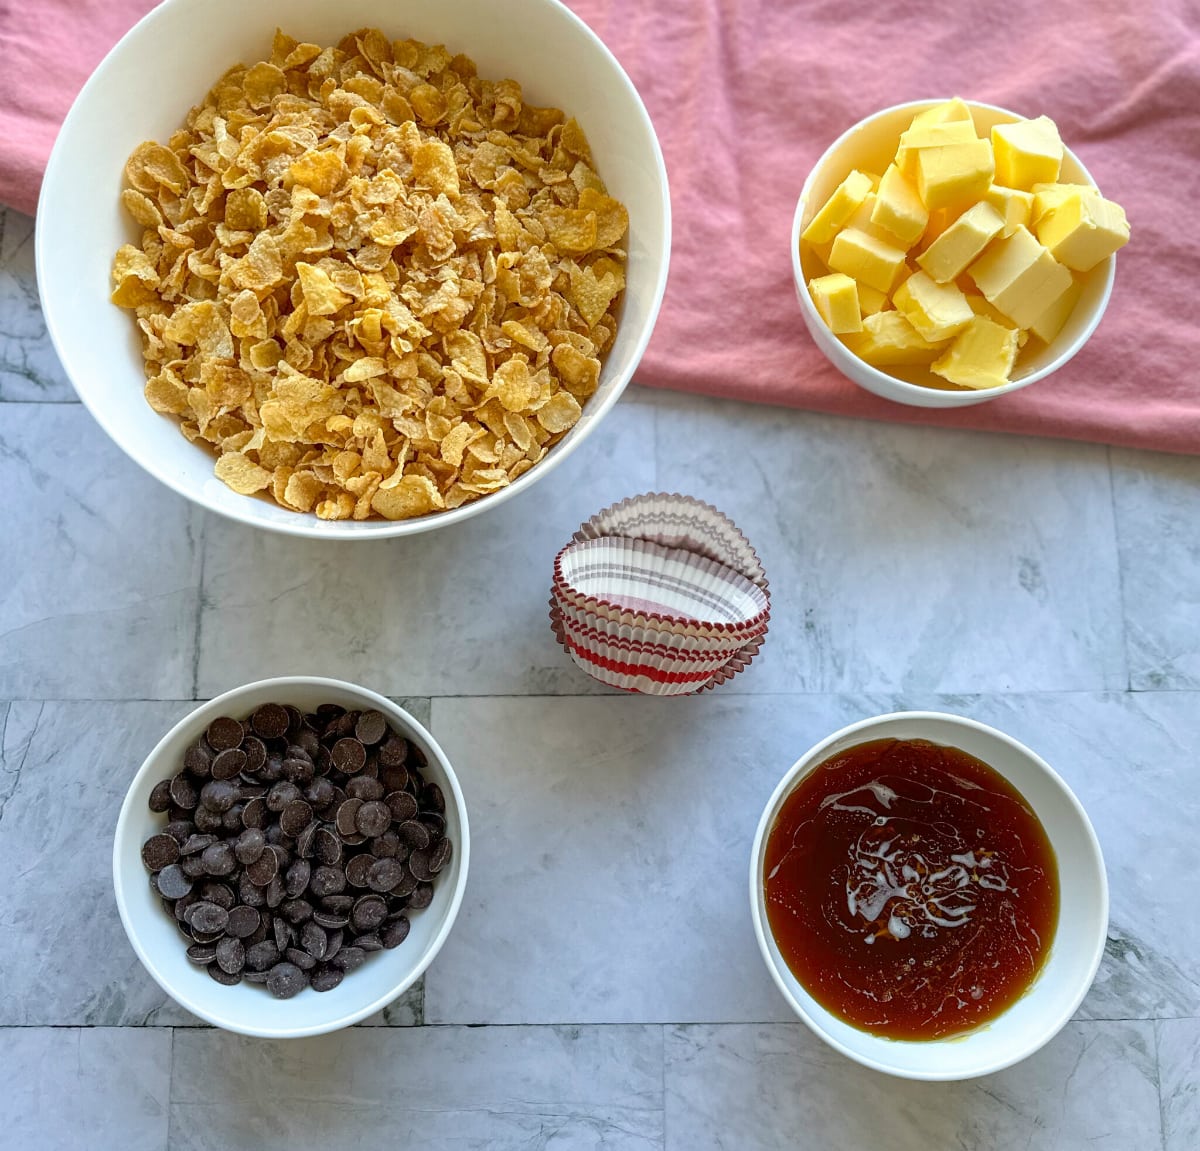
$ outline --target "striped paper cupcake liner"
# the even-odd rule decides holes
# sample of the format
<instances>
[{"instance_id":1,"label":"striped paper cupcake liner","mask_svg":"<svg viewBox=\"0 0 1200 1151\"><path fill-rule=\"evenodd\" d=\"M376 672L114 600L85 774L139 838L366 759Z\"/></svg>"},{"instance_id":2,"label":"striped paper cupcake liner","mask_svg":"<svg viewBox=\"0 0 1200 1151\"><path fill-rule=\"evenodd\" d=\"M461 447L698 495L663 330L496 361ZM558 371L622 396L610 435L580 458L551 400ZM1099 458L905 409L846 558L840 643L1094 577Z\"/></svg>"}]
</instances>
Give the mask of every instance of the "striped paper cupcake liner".
<instances>
[{"instance_id":1,"label":"striped paper cupcake liner","mask_svg":"<svg viewBox=\"0 0 1200 1151\"><path fill-rule=\"evenodd\" d=\"M621 690L658 695L696 694L726 682L751 664L764 643L771 611L767 578L754 549L732 521L710 505L686 496L655 493L620 501L583 524L555 561L549 617L554 634L576 665L597 680Z\"/></svg>"},{"instance_id":2,"label":"striped paper cupcake liner","mask_svg":"<svg viewBox=\"0 0 1200 1151\"><path fill-rule=\"evenodd\" d=\"M714 560L739 572L765 590L767 586L765 573L755 550L744 535L728 517L714 507L693 497L678 494L650 493L623 500L603 510L581 525L573 538L578 541L606 536L620 536L647 540L667 547L683 549Z\"/></svg>"},{"instance_id":3,"label":"striped paper cupcake liner","mask_svg":"<svg viewBox=\"0 0 1200 1151\"><path fill-rule=\"evenodd\" d=\"M678 548L669 548L649 541L624 537L604 537L567 544L555 559L553 585L560 597L605 613L627 614L637 621L666 630L697 629L710 634L748 632L763 622L769 614L769 594L737 571L712 559Z\"/></svg>"},{"instance_id":4,"label":"striped paper cupcake liner","mask_svg":"<svg viewBox=\"0 0 1200 1151\"><path fill-rule=\"evenodd\" d=\"M730 657L752 639L765 633L766 625L762 624L751 633L731 635L680 635L674 632L665 633L657 628L631 624L627 622L610 619L565 601L556 595L555 600L565 623L577 630L596 633L609 642L634 643L656 653L666 650L707 657Z\"/></svg>"},{"instance_id":5,"label":"striped paper cupcake liner","mask_svg":"<svg viewBox=\"0 0 1200 1151\"><path fill-rule=\"evenodd\" d=\"M701 671L694 666L678 663L667 669L660 663L642 662L631 653L599 648L569 631L563 619L561 604L552 596L549 602L551 628L558 642L581 669L594 678L610 686L626 691L655 695L697 694L723 684L749 666L765 642L765 635L759 636L724 660L715 670Z\"/></svg>"}]
</instances>

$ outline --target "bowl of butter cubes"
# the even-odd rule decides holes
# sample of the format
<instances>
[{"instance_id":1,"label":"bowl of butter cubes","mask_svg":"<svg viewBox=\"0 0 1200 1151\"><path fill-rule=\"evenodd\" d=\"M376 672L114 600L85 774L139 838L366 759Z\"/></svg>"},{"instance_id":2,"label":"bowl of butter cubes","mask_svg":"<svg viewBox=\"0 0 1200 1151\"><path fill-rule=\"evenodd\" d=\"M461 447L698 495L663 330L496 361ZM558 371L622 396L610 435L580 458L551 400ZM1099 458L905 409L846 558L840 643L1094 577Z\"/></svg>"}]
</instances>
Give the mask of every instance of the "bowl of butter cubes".
<instances>
[{"instance_id":1,"label":"bowl of butter cubes","mask_svg":"<svg viewBox=\"0 0 1200 1151\"><path fill-rule=\"evenodd\" d=\"M958 98L914 102L888 108L856 124L832 144L811 172L798 198L791 235L793 272L802 315L815 343L844 375L867 390L894 401L922 407L957 407L979 403L1030 385L1056 371L1077 353L1099 324L1113 287L1116 251L1130 240L1125 210L1102 193L1082 163L1063 144L1054 121Z\"/></svg>"}]
</instances>

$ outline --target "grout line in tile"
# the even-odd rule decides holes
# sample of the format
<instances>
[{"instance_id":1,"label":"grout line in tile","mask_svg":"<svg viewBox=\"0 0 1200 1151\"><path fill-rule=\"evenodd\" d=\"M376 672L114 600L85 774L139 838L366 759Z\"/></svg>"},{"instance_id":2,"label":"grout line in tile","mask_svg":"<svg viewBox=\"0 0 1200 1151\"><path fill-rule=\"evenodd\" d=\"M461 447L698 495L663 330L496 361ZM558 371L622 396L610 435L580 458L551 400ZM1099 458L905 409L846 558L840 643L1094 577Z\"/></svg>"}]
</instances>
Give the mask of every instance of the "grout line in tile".
<instances>
[{"instance_id":1,"label":"grout line in tile","mask_svg":"<svg viewBox=\"0 0 1200 1151\"><path fill-rule=\"evenodd\" d=\"M661 1072L660 1087L660 1095L662 1114L662 1149L666 1151L668 1144L668 1132L667 1128L668 1114L666 1091L666 1034L667 1024L660 1024L660 1068Z\"/></svg>"},{"instance_id":2,"label":"grout line in tile","mask_svg":"<svg viewBox=\"0 0 1200 1151\"><path fill-rule=\"evenodd\" d=\"M1158 1100L1160 1128L1160 1140L1162 1151L1166 1151L1167 1145L1167 1127L1165 1117L1165 1108L1162 1087L1162 1070L1160 1037L1162 1020L1156 1019L1152 1021L1154 1049L1155 1083Z\"/></svg>"},{"instance_id":3,"label":"grout line in tile","mask_svg":"<svg viewBox=\"0 0 1200 1151\"><path fill-rule=\"evenodd\" d=\"M199 675L201 655L201 635L205 603L205 589L204 584L207 550L207 540L209 516L204 512L196 511L199 523L196 545L199 549L199 565L196 589L196 603L194 627L190 691L193 700L198 699Z\"/></svg>"},{"instance_id":4,"label":"grout line in tile","mask_svg":"<svg viewBox=\"0 0 1200 1151\"><path fill-rule=\"evenodd\" d=\"M824 690L768 691L724 691L706 697L714 700L722 698L753 699L896 697L916 697L934 699L961 699L1018 698L1024 696L1176 696L1200 693L1200 687L1156 687L1143 688L1055 688L989 689L917 691L893 687L835 688ZM572 692L488 692L451 694L434 692L384 689L380 692L389 698L431 701L505 699L530 700L580 699L619 700L634 698L630 693ZM54 697L7 696L0 703L91 704L163 703L196 704L205 702L214 697L194 695L186 698L177 696L145 697L58 696Z\"/></svg>"},{"instance_id":5,"label":"grout line in tile","mask_svg":"<svg viewBox=\"0 0 1200 1151\"><path fill-rule=\"evenodd\" d=\"M38 400L25 400L7 399L0 395L0 406L17 406L22 405L43 407L52 406L66 407L71 406L81 406L81 402L78 398L70 399L54 399L50 398ZM0 372L6 370L1 364ZM20 374L13 371L14 375Z\"/></svg>"},{"instance_id":6,"label":"grout line in tile","mask_svg":"<svg viewBox=\"0 0 1200 1151\"><path fill-rule=\"evenodd\" d=\"M175 1027L171 1027L168 1061L168 1088L166 1104L167 1115L165 1151L174 1146L172 1127L174 1122L174 1116L173 1103L176 1067L175 1062Z\"/></svg>"},{"instance_id":7,"label":"grout line in tile","mask_svg":"<svg viewBox=\"0 0 1200 1151\"><path fill-rule=\"evenodd\" d=\"M1121 642L1125 665L1127 690L1131 692L1135 690L1133 679L1133 662L1130 647L1129 627L1127 615L1127 601L1125 591L1125 575L1121 541L1120 524L1115 493L1115 477L1112 456L1112 445L1106 445L1105 456L1109 485L1114 545L1116 553L1117 587L1119 614L1121 626Z\"/></svg>"},{"instance_id":8,"label":"grout line in tile","mask_svg":"<svg viewBox=\"0 0 1200 1151\"><path fill-rule=\"evenodd\" d=\"M660 1021L590 1021L575 1019L527 1022L425 1022L408 1025L361 1025L363 1030L409 1032L424 1029L467 1030L582 1027L587 1028L660 1028L664 1037L664 1057L666 1028L802 1026L800 1019L789 1020L767 1019ZM172 1032L172 1059L174 1050L174 1032L181 1031L192 1033L215 1033L223 1029L201 1023L193 1025L62 1023L13 1023L0 1025L0 1031L37 1030L168 1030ZM1162 1017L1150 1016L1075 1018L1070 1023L1088 1026L1111 1023L1142 1023L1155 1025L1156 1047L1157 1052L1157 1025L1168 1022L1191 1022L1200 1020L1200 1015Z\"/></svg>"}]
</instances>

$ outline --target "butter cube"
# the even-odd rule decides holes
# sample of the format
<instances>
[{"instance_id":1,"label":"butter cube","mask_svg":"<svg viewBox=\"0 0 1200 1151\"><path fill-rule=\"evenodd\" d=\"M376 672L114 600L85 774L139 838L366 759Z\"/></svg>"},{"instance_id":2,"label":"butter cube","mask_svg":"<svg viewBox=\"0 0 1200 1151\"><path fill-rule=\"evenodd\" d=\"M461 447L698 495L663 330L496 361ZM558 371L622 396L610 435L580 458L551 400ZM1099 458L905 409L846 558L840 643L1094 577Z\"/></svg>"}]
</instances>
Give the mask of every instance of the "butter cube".
<instances>
[{"instance_id":1,"label":"butter cube","mask_svg":"<svg viewBox=\"0 0 1200 1151\"><path fill-rule=\"evenodd\" d=\"M881 180L871 213L871 221L887 229L908 248L920 238L928 223L929 214L912 184L906 179L894 163L885 172Z\"/></svg>"},{"instance_id":2,"label":"butter cube","mask_svg":"<svg viewBox=\"0 0 1200 1151\"><path fill-rule=\"evenodd\" d=\"M977 140L925 148L917 150L917 190L923 202L929 210L974 201L983 196L993 180L994 164L991 145L987 140Z\"/></svg>"},{"instance_id":3,"label":"butter cube","mask_svg":"<svg viewBox=\"0 0 1200 1151\"><path fill-rule=\"evenodd\" d=\"M995 155L996 183L1015 189L1030 190L1034 184L1057 181L1063 157L1063 147L1057 127L1049 117L1043 115L1035 119L995 125L990 133Z\"/></svg>"},{"instance_id":4,"label":"butter cube","mask_svg":"<svg viewBox=\"0 0 1200 1151\"><path fill-rule=\"evenodd\" d=\"M1027 328L1069 288L1072 282L1071 272L1055 261L1049 251L1024 227L1018 227L1010 237L996 239L978 260L970 266L967 273L990 303L1021 328Z\"/></svg>"},{"instance_id":5,"label":"butter cube","mask_svg":"<svg viewBox=\"0 0 1200 1151\"><path fill-rule=\"evenodd\" d=\"M973 318L974 314L964 294L953 284L938 284L924 271L917 271L897 288L893 295L893 303L924 339L932 343L947 339L955 335Z\"/></svg>"},{"instance_id":6,"label":"butter cube","mask_svg":"<svg viewBox=\"0 0 1200 1151\"><path fill-rule=\"evenodd\" d=\"M923 149L958 143L969 143L978 139L973 121L969 119L912 126L901 134L894 162L908 179L915 182L917 170L916 163L918 152Z\"/></svg>"},{"instance_id":7,"label":"butter cube","mask_svg":"<svg viewBox=\"0 0 1200 1151\"><path fill-rule=\"evenodd\" d=\"M1128 242L1131 233L1124 210L1117 204L1098 195L1089 195L1085 193L1071 195L1058 207L1041 218L1036 226L1036 233L1039 240L1059 262L1078 271L1088 271Z\"/></svg>"},{"instance_id":8,"label":"butter cube","mask_svg":"<svg viewBox=\"0 0 1200 1151\"><path fill-rule=\"evenodd\" d=\"M917 247L921 249L927 249L957 218L959 210L942 208L930 211L928 224Z\"/></svg>"},{"instance_id":9,"label":"butter cube","mask_svg":"<svg viewBox=\"0 0 1200 1151\"><path fill-rule=\"evenodd\" d=\"M944 341L935 344L925 340L899 311L891 310L879 312L864 319L862 332L846 336L843 341L849 350L873 366L929 364L946 345Z\"/></svg>"},{"instance_id":10,"label":"butter cube","mask_svg":"<svg viewBox=\"0 0 1200 1151\"><path fill-rule=\"evenodd\" d=\"M890 291L905 264L905 251L877 238L858 228L849 228L838 232L834 240L828 264L831 270L841 272L886 294Z\"/></svg>"},{"instance_id":11,"label":"butter cube","mask_svg":"<svg viewBox=\"0 0 1200 1151\"><path fill-rule=\"evenodd\" d=\"M912 129L950 121L972 121L972 115L966 103L960 97L955 97L948 101L934 106L916 114L911 122Z\"/></svg>"},{"instance_id":12,"label":"butter cube","mask_svg":"<svg viewBox=\"0 0 1200 1151\"><path fill-rule=\"evenodd\" d=\"M854 280L840 272L811 279L808 285L814 304L822 318L833 333L838 334L858 332L862 330L862 325L857 287Z\"/></svg>"},{"instance_id":13,"label":"butter cube","mask_svg":"<svg viewBox=\"0 0 1200 1151\"><path fill-rule=\"evenodd\" d=\"M1017 328L1011 320L992 305L981 295L973 291L966 291L965 295L972 310L977 316L983 316L1002 326L1010 328L1017 333L1018 343L1018 348L1023 348L1028 341L1028 334L1026 330Z\"/></svg>"},{"instance_id":14,"label":"butter cube","mask_svg":"<svg viewBox=\"0 0 1200 1151\"><path fill-rule=\"evenodd\" d=\"M828 243L873 189L871 178L857 169L850 172L802 232L801 238L813 244Z\"/></svg>"},{"instance_id":15,"label":"butter cube","mask_svg":"<svg viewBox=\"0 0 1200 1151\"><path fill-rule=\"evenodd\" d=\"M832 248L832 241L821 244L810 245L811 250L825 267L829 268L829 259Z\"/></svg>"},{"instance_id":16,"label":"butter cube","mask_svg":"<svg viewBox=\"0 0 1200 1151\"><path fill-rule=\"evenodd\" d=\"M1032 190L1033 198L1030 227L1035 229L1041 219L1063 205L1067 200L1076 195L1099 196L1099 191L1091 186L1065 183L1044 183L1035 185Z\"/></svg>"},{"instance_id":17,"label":"butter cube","mask_svg":"<svg viewBox=\"0 0 1200 1151\"><path fill-rule=\"evenodd\" d=\"M931 370L951 382L971 389L984 389L999 386L1008 382L1018 349L1018 333L983 316L974 316L955 338L943 355L931 364Z\"/></svg>"},{"instance_id":18,"label":"butter cube","mask_svg":"<svg viewBox=\"0 0 1200 1151\"><path fill-rule=\"evenodd\" d=\"M865 284L857 284L860 309L863 317L870 316L884 310L890 306L887 294Z\"/></svg>"},{"instance_id":19,"label":"butter cube","mask_svg":"<svg viewBox=\"0 0 1200 1151\"><path fill-rule=\"evenodd\" d=\"M1082 284L1077 280L1073 280L1071 286L1030 325L1029 331L1044 343L1049 344L1059 335L1075 307L1082 292Z\"/></svg>"},{"instance_id":20,"label":"butter cube","mask_svg":"<svg viewBox=\"0 0 1200 1151\"><path fill-rule=\"evenodd\" d=\"M844 228L857 228L893 246L898 246L899 238L886 228L872 221L872 216L877 199L877 192L872 192L865 198L863 202L846 223Z\"/></svg>"},{"instance_id":21,"label":"butter cube","mask_svg":"<svg viewBox=\"0 0 1200 1151\"><path fill-rule=\"evenodd\" d=\"M989 202L981 201L960 215L917 259L917 263L936 283L946 283L955 279L981 254L988 243L1003 230L1004 219Z\"/></svg>"},{"instance_id":22,"label":"butter cube","mask_svg":"<svg viewBox=\"0 0 1200 1151\"><path fill-rule=\"evenodd\" d=\"M993 184L984 196L984 201L992 206L1003 217L1004 223L1001 235L1008 236L1019 226L1030 227L1034 196L1032 192L1014 189Z\"/></svg>"}]
</instances>

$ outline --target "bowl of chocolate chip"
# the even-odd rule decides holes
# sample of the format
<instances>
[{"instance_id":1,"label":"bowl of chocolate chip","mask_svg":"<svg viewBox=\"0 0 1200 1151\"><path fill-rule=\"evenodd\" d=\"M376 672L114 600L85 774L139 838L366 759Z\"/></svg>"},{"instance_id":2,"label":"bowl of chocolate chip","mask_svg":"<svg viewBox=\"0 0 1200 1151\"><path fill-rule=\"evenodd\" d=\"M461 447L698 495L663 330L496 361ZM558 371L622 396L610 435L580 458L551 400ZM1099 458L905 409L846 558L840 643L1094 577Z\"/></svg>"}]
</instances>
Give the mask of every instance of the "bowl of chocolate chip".
<instances>
[{"instance_id":1,"label":"bowl of chocolate chip","mask_svg":"<svg viewBox=\"0 0 1200 1151\"><path fill-rule=\"evenodd\" d=\"M764 810L751 856L750 897L756 935L770 974L794 1012L834 1049L875 1070L915 1080L961 1080L999 1071L1039 1050L1071 1019L1092 983L1105 946L1109 896L1101 849L1087 816L1065 781L1037 754L1008 735L965 717L907 711L854 723L815 745L785 774Z\"/></svg>"},{"instance_id":2,"label":"bowl of chocolate chip","mask_svg":"<svg viewBox=\"0 0 1200 1151\"><path fill-rule=\"evenodd\" d=\"M130 786L117 823L113 861L116 900L126 933L141 962L164 991L191 1013L226 1030L267 1038L303 1037L341 1029L381 1010L420 978L443 945L460 907L469 865L469 830L465 805L454 770L429 732L411 715L381 695L346 682L311 677L269 679L234 689L197 708L173 727L147 757Z\"/></svg>"}]
</instances>

